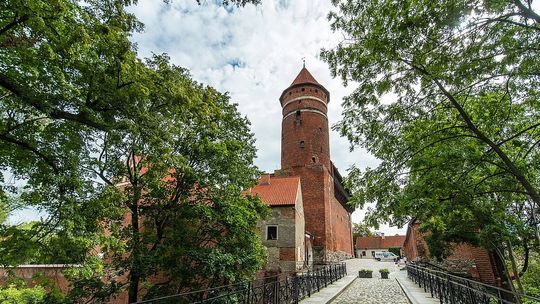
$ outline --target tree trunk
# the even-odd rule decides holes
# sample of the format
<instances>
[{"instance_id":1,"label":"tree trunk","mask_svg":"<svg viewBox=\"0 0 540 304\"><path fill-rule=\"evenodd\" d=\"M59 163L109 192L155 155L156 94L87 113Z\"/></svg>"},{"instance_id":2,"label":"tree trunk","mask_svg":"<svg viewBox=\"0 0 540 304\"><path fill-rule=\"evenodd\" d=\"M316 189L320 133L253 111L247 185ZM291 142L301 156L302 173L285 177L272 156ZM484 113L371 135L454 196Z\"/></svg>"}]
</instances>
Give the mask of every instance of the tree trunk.
<instances>
[{"instance_id":1,"label":"tree trunk","mask_svg":"<svg viewBox=\"0 0 540 304\"><path fill-rule=\"evenodd\" d=\"M446 90L439 80L434 78L434 82L445 96L457 110L471 132L475 134L476 137L490 147L499 157L506 166L508 170L523 187L529 196L535 203L540 205L540 195L537 190L524 174L497 144L489 138L473 123L471 118L465 110L452 94Z\"/></svg>"},{"instance_id":2,"label":"tree trunk","mask_svg":"<svg viewBox=\"0 0 540 304\"><path fill-rule=\"evenodd\" d=\"M538 229L538 223L536 216L535 208L536 210L536 205L533 201L532 203L532 208L531 206L532 214L532 225L534 229L535 232L536 246L540 246L540 235Z\"/></svg>"},{"instance_id":3,"label":"tree trunk","mask_svg":"<svg viewBox=\"0 0 540 304\"><path fill-rule=\"evenodd\" d=\"M499 146L484 134L473 122L469 115L458 101L444 86L438 79L434 77L423 67L412 64L412 62L405 60L401 61L405 63L422 74L428 77L439 89L442 93L450 102L454 108L458 111L460 116L466 124L468 129L481 141L490 147L499 157L504 164L511 175L520 183L531 200L540 206L540 194L533 184L529 180L525 175Z\"/></svg>"},{"instance_id":4,"label":"tree trunk","mask_svg":"<svg viewBox=\"0 0 540 304\"><path fill-rule=\"evenodd\" d=\"M132 242L132 250L130 258L132 262L129 272L129 282L128 299L128 303L134 303L138 301L138 294L140 279L140 255L141 257L140 248L139 220L138 207L139 195L134 195L134 201L131 208L131 214ZM135 188L134 190L138 192Z\"/></svg>"},{"instance_id":5,"label":"tree trunk","mask_svg":"<svg viewBox=\"0 0 540 304\"><path fill-rule=\"evenodd\" d=\"M502 254L498 247L495 247L495 255L494 253L495 263L498 271L501 275L501 283L503 288L515 293L515 290L509 275L508 269L506 267L503 255ZM515 300L515 303L520 304L520 299L517 299L509 293L502 293L502 297L506 302L504 303L513 303Z\"/></svg>"},{"instance_id":6,"label":"tree trunk","mask_svg":"<svg viewBox=\"0 0 540 304\"><path fill-rule=\"evenodd\" d=\"M524 292L519 275L519 273L517 269L517 266L514 255L511 242L508 240L506 241L510 258L513 272L514 273L514 277L518 285L519 292L523 294Z\"/></svg>"}]
</instances>

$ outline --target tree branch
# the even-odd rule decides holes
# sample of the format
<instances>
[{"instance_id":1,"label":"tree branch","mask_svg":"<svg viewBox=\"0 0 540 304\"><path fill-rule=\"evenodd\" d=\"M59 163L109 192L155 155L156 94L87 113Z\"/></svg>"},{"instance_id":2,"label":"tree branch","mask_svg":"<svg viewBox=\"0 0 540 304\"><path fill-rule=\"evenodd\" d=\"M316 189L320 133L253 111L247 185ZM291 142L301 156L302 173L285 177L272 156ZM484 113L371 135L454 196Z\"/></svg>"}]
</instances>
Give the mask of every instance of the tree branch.
<instances>
[{"instance_id":1,"label":"tree branch","mask_svg":"<svg viewBox=\"0 0 540 304\"><path fill-rule=\"evenodd\" d=\"M508 168L510 172L526 190L531 199L540 204L540 195L533 185L529 181L523 173L517 167L514 163L498 145L490 139L474 124L466 111L450 92L446 90L443 84L437 78L432 76L424 67L418 66L407 60L398 59L420 73L421 75L426 76L437 86L442 93L459 113L471 132L482 142L489 146L499 157Z\"/></svg>"},{"instance_id":2,"label":"tree branch","mask_svg":"<svg viewBox=\"0 0 540 304\"><path fill-rule=\"evenodd\" d=\"M514 0L514 2L521 12L522 12L522 16L526 17L527 18L533 19L536 23L540 23L540 16L533 11L533 10L529 8L519 0Z\"/></svg>"},{"instance_id":3,"label":"tree branch","mask_svg":"<svg viewBox=\"0 0 540 304\"><path fill-rule=\"evenodd\" d=\"M30 18L26 15L24 15L20 17L15 17L13 21L9 23L0 29L0 35L2 35L11 29L24 22L28 20Z\"/></svg>"},{"instance_id":4,"label":"tree branch","mask_svg":"<svg viewBox=\"0 0 540 304\"><path fill-rule=\"evenodd\" d=\"M90 119L86 113L82 112L75 114L50 107L44 101L48 100L50 96L36 96L28 92L32 91L28 88L24 88L15 83L4 74L0 74L0 86L11 92L15 95L20 98L23 103L32 107L42 113L54 119L63 119L75 122L104 131L108 130L110 126L106 124Z\"/></svg>"},{"instance_id":5,"label":"tree branch","mask_svg":"<svg viewBox=\"0 0 540 304\"><path fill-rule=\"evenodd\" d=\"M539 123L533 124L533 125L528 127L506 139L501 141L502 142L497 143L498 146L500 146L505 143L515 138L520 136L522 134L528 131L536 128L540 126L540 121Z\"/></svg>"},{"instance_id":6,"label":"tree branch","mask_svg":"<svg viewBox=\"0 0 540 304\"><path fill-rule=\"evenodd\" d=\"M54 163L53 159L43 153L36 148L27 143L11 137L5 134L0 134L0 140L2 140L15 145L26 150L30 151L43 160L46 164L52 168L55 173L59 173L59 169L55 162Z\"/></svg>"}]
</instances>

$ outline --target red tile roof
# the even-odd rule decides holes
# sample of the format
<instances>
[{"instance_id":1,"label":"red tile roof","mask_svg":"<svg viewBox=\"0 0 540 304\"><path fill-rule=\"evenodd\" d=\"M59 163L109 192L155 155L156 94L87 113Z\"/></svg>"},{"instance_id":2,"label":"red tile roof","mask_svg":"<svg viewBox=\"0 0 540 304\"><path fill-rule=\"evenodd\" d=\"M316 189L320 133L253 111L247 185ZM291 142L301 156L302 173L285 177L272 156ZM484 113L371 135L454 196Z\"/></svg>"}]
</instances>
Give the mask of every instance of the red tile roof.
<instances>
[{"instance_id":1,"label":"red tile roof","mask_svg":"<svg viewBox=\"0 0 540 304\"><path fill-rule=\"evenodd\" d=\"M356 249L387 249L393 247L403 247L404 239L405 241L405 236L401 235L397 235L393 236L385 236L384 239L380 236L362 237L358 237L356 240Z\"/></svg>"},{"instance_id":2,"label":"red tile roof","mask_svg":"<svg viewBox=\"0 0 540 304\"><path fill-rule=\"evenodd\" d=\"M330 94L326 88L319 83L315 79L309 71L304 67L303 67L290 86L283 91L280 97L280 102L282 102L286 92L290 89L295 87L297 86L301 86L306 84L310 84L319 87L326 95L326 102L330 102Z\"/></svg>"},{"instance_id":3,"label":"red tile roof","mask_svg":"<svg viewBox=\"0 0 540 304\"><path fill-rule=\"evenodd\" d=\"M294 177L275 177L271 176L268 183L262 181L266 178L263 176L259 181L258 185L250 189L246 192L252 195L258 195L268 206L291 205L295 205L296 203L298 192L298 188L300 184L300 179L298 176Z\"/></svg>"},{"instance_id":4,"label":"red tile roof","mask_svg":"<svg viewBox=\"0 0 540 304\"><path fill-rule=\"evenodd\" d=\"M311 83L315 84L320 85L311 74L304 66L292 83L291 86L294 85L306 83Z\"/></svg>"},{"instance_id":5,"label":"red tile roof","mask_svg":"<svg viewBox=\"0 0 540 304\"><path fill-rule=\"evenodd\" d=\"M382 240L381 245L383 246L382 248L401 247L403 247L405 236L403 235L397 235L393 236L387 236Z\"/></svg>"}]
</instances>

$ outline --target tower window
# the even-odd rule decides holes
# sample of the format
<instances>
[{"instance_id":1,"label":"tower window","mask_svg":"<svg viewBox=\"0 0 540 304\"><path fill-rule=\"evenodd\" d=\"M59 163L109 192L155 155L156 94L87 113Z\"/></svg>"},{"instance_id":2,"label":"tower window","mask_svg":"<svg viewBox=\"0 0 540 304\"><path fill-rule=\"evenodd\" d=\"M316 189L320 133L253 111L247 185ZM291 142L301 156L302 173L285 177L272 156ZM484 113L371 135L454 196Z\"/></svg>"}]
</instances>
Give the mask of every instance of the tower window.
<instances>
[{"instance_id":1,"label":"tower window","mask_svg":"<svg viewBox=\"0 0 540 304\"><path fill-rule=\"evenodd\" d=\"M301 114L301 112L302 111L298 110L296 112L296 118L299 119Z\"/></svg>"},{"instance_id":2,"label":"tower window","mask_svg":"<svg viewBox=\"0 0 540 304\"><path fill-rule=\"evenodd\" d=\"M292 92L289 92L289 95L292 95Z\"/></svg>"},{"instance_id":3,"label":"tower window","mask_svg":"<svg viewBox=\"0 0 540 304\"><path fill-rule=\"evenodd\" d=\"M275 225L268 225L267 228L267 240L277 240L278 238L278 227Z\"/></svg>"},{"instance_id":4,"label":"tower window","mask_svg":"<svg viewBox=\"0 0 540 304\"><path fill-rule=\"evenodd\" d=\"M305 142L304 141L300 141L299 146L301 147L299 148L304 148L305 146Z\"/></svg>"},{"instance_id":5,"label":"tower window","mask_svg":"<svg viewBox=\"0 0 540 304\"><path fill-rule=\"evenodd\" d=\"M315 163L316 163L316 157L312 157L312 162Z\"/></svg>"},{"instance_id":6,"label":"tower window","mask_svg":"<svg viewBox=\"0 0 540 304\"><path fill-rule=\"evenodd\" d=\"M315 92L318 93L318 91L319 90L315 89Z\"/></svg>"},{"instance_id":7,"label":"tower window","mask_svg":"<svg viewBox=\"0 0 540 304\"><path fill-rule=\"evenodd\" d=\"M305 88L302 88L301 90L302 92L305 91Z\"/></svg>"}]
</instances>

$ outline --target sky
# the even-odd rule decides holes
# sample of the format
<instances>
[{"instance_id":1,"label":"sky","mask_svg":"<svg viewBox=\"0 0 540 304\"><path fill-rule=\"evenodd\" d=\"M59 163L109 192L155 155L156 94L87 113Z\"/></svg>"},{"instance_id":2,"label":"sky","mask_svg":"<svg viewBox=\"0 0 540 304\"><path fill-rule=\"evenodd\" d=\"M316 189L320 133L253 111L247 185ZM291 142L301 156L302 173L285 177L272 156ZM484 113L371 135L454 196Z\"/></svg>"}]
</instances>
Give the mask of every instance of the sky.
<instances>
[{"instance_id":1,"label":"sky","mask_svg":"<svg viewBox=\"0 0 540 304\"><path fill-rule=\"evenodd\" d=\"M132 41L137 42L139 57L149 57L153 53L167 53L175 64L189 69L194 79L202 83L210 85L223 92L229 92L232 101L238 104L239 111L250 120L258 151L255 163L262 171L272 172L280 167L281 131L281 110L278 97L292 82L302 67L304 57L306 66L317 81L329 90L331 98L328 109L329 125L335 125L341 118L342 98L354 91L354 84L344 87L341 80L332 78L327 64L321 60L319 54L322 48L333 48L344 37L339 33L332 32L326 15L334 9L329 0L283 0L277 1L263 0L259 6L249 5L242 8L220 6L218 1L202 0L199 6L195 0L174 0L168 3L158 0L139 0L138 5L129 8L145 26L144 32L133 34ZM354 164L359 167L375 167L379 161L364 150L358 148L351 152L348 141L336 132L331 130L330 138L331 158L342 174L346 176L348 167ZM405 233L405 228L382 226L380 230L388 234ZM353 222L360 222L366 210L358 210L353 213Z\"/></svg>"}]
</instances>

